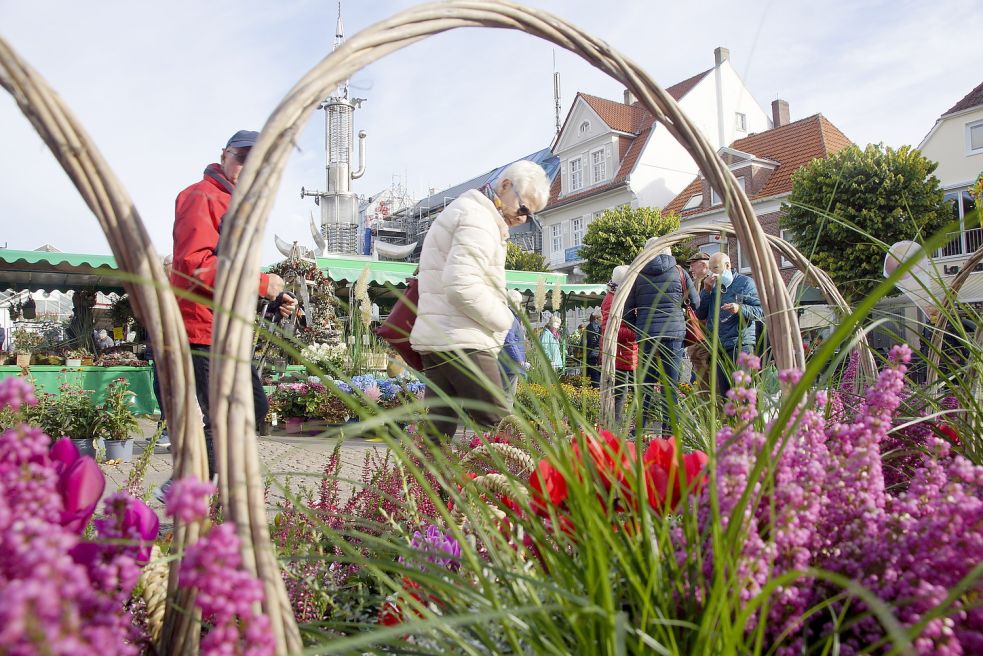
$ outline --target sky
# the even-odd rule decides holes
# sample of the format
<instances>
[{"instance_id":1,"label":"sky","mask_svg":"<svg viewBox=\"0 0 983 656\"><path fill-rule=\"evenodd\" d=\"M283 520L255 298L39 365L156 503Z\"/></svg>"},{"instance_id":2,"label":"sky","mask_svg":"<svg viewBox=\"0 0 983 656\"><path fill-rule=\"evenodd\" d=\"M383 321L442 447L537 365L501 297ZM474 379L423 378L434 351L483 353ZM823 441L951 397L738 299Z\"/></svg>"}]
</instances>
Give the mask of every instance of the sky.
<instances>
[{"instance_id":1,"label":"sky","mask_svg":"<svg viewBox=\"0 0 983 656\"><path fill-rule=\"evenodd\" d=\"M278 102L303 75L332 50L337 10L336 2L297 0L171 0L167 2L0 0L0 34L66 101L131 195L159 253L170 253L174 200L180 190L199 180L205 165L216 160L229 135L240 129L260 129ZM793 120L821 112L857 144L918 145L940 115L979 84L983 49L983 8L977 0L847 0L766 2L633 0L534 0L524 4L548 11L601 38L639 64L664 88L712 66L714 47L729 47L732 63L764 110L778 97L789 101ZM398 182L416 199L432 188L440 190L550 145L554 133L553 70L561 74L561 121L578 91L621 100L623 87L581 59L545 41L511 30L465 28L432 37L374 63L352 77L352 95L368 99L356 114L356 129L368 132L366 173L352 188L369 197ZM48 243L65 252L110 254L99 224L9 95L0 100L0 246L27 251ZM300 199L300 187L324 188L323 113L317 111L306 123L285 171L264 239L263 263L279 260L272 235L308 243L312 199ZM347 36L417 3L401 0L347 0L342 7Z\"/></svg>"}]
</instances>

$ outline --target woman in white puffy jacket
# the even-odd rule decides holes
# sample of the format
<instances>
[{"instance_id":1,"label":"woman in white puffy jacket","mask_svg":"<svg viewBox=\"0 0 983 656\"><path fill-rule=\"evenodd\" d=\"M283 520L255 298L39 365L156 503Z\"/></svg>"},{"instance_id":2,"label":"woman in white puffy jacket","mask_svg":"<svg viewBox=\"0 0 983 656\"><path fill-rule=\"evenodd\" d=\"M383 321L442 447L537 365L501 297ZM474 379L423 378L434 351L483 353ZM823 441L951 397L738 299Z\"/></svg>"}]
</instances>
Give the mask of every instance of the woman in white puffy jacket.
<instances>
[{"instance_id":1,"label":"woman in white puffy jacket","mask_svg":"<svg viewBox=\"0 0 983 656\"><path fill-rule=\"evenodd\" d=\"M479 426L493 426L507 413L497 361L498 354L514 318L506 303L505 270L506 244L510 227L524 223L529 216L545 207L549 193L549 181L542 167L530 161L518 161L508 166L491 186L483 190L467 190L444 209L431 226L424 240L418 276L419 291L418 316L410 336L411 346L423 357L423 369L428 379L426 397L430 400L431 420L436 437L451 438L458 423L457 411L447 407L437 407L441 392L452 398L466 401L464 409Z\"/></svg>"}]
</instances>

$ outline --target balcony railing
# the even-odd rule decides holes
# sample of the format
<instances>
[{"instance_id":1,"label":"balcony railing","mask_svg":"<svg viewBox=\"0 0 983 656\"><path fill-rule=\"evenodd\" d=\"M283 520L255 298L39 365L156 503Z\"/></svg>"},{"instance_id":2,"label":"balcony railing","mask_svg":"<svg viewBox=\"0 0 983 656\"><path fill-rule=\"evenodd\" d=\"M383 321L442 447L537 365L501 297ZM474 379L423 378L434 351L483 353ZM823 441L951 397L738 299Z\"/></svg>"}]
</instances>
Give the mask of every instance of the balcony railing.
<instances>
[{"instance_id":1,"label":"balcony railing","mask_svg":"<svg viewBox=\"0 0 983 656\"><path fill-rule=\"evenodd\" d=\"M950 233L952 240L940 249L937 256L942 258L970 255L982 247L983 247L983 228L976 227L960 232L956 232Z\"/></svg>"}]
</instances>

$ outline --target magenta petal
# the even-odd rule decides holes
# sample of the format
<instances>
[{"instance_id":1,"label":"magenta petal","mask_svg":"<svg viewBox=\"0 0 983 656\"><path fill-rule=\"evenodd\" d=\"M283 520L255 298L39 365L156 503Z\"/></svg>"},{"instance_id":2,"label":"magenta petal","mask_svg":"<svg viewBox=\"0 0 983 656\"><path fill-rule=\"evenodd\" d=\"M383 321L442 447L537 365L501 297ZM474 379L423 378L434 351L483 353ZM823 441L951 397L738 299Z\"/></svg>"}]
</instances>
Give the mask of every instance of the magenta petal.
<instances>
[{"instance_id":1,"label":"magenta petal","mask_svg":"<svg viewBox=\"0 0 983 656\"><path fill-rule=\"evenodd\" d=\"M102 546L96 543L90 542L80 542L71 549L69 553L75 563L86 567L90 567L98 559L102 552Z\"/></svg>"},{"instance_id":2,"label":"magenta petal","mask_svg":"<svg viewBox=\"0 0 983 656\"><path fill-rule=\"evenodd\" d=\"M58 481L58 490L62 497L64 511L61 520L61 524L70 530L81 531L84 527L95 510L97 504L105 489L105 479L95 460L87 456L78 459L63 472Z\"/></svg>"},{"instance_id":3,"label":"magenta petal","mask_svg":"<svg viewBox=\"0 0 983 656\"><path fill-rule=\"evenodd\" d=\"M157 514L139 499L133 499L124 518L124 532L131 528L135 528L145 544L141 544L138 557L138 561L145 562L149 559L153 542L158 535L160 522Z\"/></svg>"},{"instance_id":4,"label":"magenta petal","mask_svg":"<svg viewBox=\"0 0 983 656\"><path fill-rule=\"evenodd\" d=\"M55 466L57 471L61 473L69 466L80 458L80 453L74 443L69 438L61 438L54 443L50 450L49 455Z\"/></svg>"}]
</instances>

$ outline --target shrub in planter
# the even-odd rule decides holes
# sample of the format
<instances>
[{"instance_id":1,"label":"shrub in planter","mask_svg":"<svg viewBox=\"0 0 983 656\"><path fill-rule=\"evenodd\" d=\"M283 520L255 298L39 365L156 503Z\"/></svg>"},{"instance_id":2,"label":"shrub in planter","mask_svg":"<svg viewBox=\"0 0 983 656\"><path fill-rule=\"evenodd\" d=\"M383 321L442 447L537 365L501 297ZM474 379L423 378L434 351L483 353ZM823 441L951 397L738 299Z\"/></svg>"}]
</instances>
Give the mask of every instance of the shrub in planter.
<instances>
[{"instance_id":1,"label":"shrub in planter","mask_svg":"<svg viewBox=\"0 0 983 656\"><path fill-rule=\"evenodd\" d=\"M104 438L106 442L106 455L108 459L118 459L128 462L132 457L132 451L133 439L130 434L139 426L131 407L131 403L135 394L129 390L127 380L123 378L117 378L111 382L107 390L104 404L98 408L98 413L95 425L96 434Z\"/></svg>"}]
</instances>

